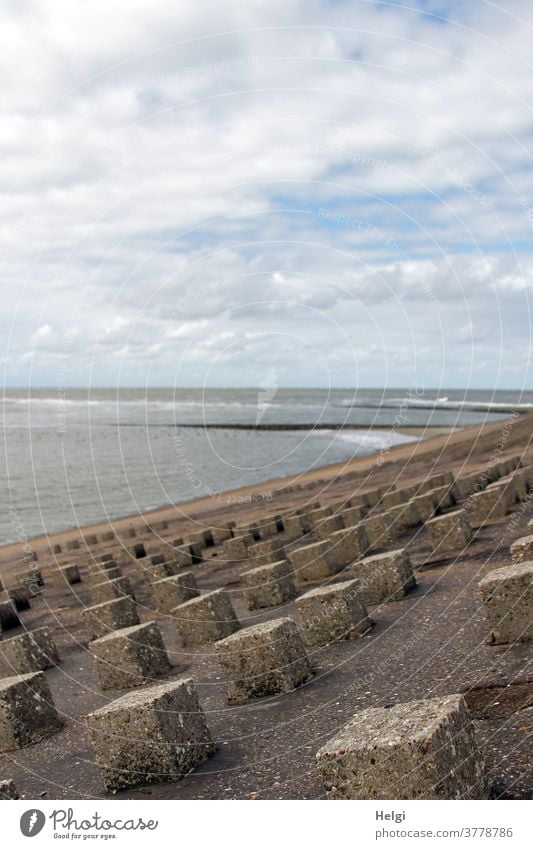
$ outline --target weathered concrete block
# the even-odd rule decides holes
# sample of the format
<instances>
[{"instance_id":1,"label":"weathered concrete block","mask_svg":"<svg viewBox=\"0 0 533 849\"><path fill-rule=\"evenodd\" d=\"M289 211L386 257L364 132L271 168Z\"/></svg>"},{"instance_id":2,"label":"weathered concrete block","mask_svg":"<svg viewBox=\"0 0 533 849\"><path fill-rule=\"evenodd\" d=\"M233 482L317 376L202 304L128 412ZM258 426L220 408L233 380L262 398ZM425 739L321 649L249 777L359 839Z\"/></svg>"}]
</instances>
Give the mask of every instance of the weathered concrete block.
<instances>
[{"instance_id":1,"label":"weathered concrete block","mask_svg":"<svg viewBox=\"0 0 533 849\"><path fill-rule=\"evenodd\" d=\"M353 564L352 569L353 575L359 582L363 598L366 604L379 604L383 602L399 600L416 586L416 581L410 559L406 551L402 549L366 557Z\"/></svg>"},{"instance_id":2,"label":"weathered concrete block","mask_svg":"<svg viewBox=\"0 0 533 849\"><path fill-rule=\"evenodd\" d=\"M237 533L234 535L237 536L248 535L252 537L252 541L258 541L262 539L262 535L261 530L257 521L246 524L241 527L237 528Z\"/></svg>"},{"instance_id":3,"label":"weathered concrete block","mask_svg":"<svg viewBox=\"0 0 533 849\"><path fill-rule=\"evenodd\" d=\"M335 574L338 570L334 553L332 553L330 543L323 541L300 547L289 552L288 556L294 571L296 585L301 586L312 581L317 581Z\"/></svg>"},{"instance_id":4,"label":"weathered concrete block","mask_svg":"<svg viewBox=\"0 0 533 849\"><path fill-rule=\"evenodd\" d=\"M44 735L59 729L61 726L48 684L42 671L0 679L0 751L7 751L20 748L30 744L39 742Z\"/></svg>"},{"instance_id":5,"label":"weathered concrete block","mask_svg":"<svg viewBox=\"0 0 533 849\"><path fill-rule=\"evenodd\" d=\"M221 589L204 594L176 607L172 612L176 622L176 629L184 647L193 646L216 641L228 636L239 629L240 625L227 592Z\"/></svg>"},{"instance_id":6,"label":"weathered concrete block","mask_svg":"<svg viewBox=\"0 0 533 849\"><path fill-rule=\"evenodd\" d=\"M336 515L328 516L314 524L314 530L318 540L328 540L332 534L344 528L342 517L338 514Z\"/></svg>"},{"instance_id":7,"label":"weathered concrete block","mask_svg":"<svg viewBox=\"0 0 533 849\"><path fill-rule=\"evenodd\" d=\"M407 502L395 507L389 509L385 514L385 520L389 522L389 526L394 534L398 535L411 528L416 527L422 524L422 520L416 507L412 502L408 501Z\"/></svg>"},{"instance_id":8,"label":"weathered concrete block","mask_svg":"<svg viewBox=\"0 0 533 849\"><path fill-rule=\"evenodd\" d=\"M370 516L362 521L360 524L366 535L369 550L384 548L393 543L395 536L394 531L386 520L384 514L377 514L374 516Z\"/></svg>"},{"instance_id":9,"label":"weathered concrete block","mask_svg":"<svg viewBox=\"0 0 533 849\"><path fill-rule=\"evenodd\" d=\"M12 601L14 603L16 611L19 612L30 609L32 596L29 588L25 585L11 587L10 588L0 593L0 602Z\"/></svg>"},{"instance_id":10,"label":"weathered concrete block","mask_svg":"<svg viewBox=\"0 0 533 849\"><path fill-rule=\"evenodd\" d=\"M385 493L382 497L381 502L384 510L388 510L393 507L401 505L402 501L400 493L395 490Z\"/></svg>"},{"instance_id":11,"label":"weathered concrete block","mask_svg":"<svg viewBox=\"0 0 533 849\"><path fill-rule=\"evenodd\" d=\"M308 511L307 515L308 519L311 524L312 528L314 528L324 519L332 515L333 511L331 507L327 506L317 508Z\"/></svg>"},{"instance_id":12,"label":"weathered concrete block","mask_svg":"<svg viewBox=\"0 0 533 849\"><path fill-rule=\"evenodd\" d=\"M102 563L107 563L111 561L115 561L115 558L113 554L109 552L105 552L107 553L102 553L99 557L99 561Z\"/></svg>"},{"instance_id":13,"label":"weathered concrete block","mask_svg":"<svg viewBox=\"0 0 533 849\"><path fill-rule=\"evenodd\" d=\"M357 713L317 754L317 765L329 799L431 799L487 799L490 792L484 763L466 705L461 694L410 702L387 708L372 708Z\"/></svg>"},{"instance_id":14,"label":"weathered concrete block","mask_svg":"<svg viewBox=\"0 0 533 849\"><path fill-rule=\"evenodd\" d=\"M150 590L155 608L161 613L168 614L175 608L200 594L193 573L189 571L153 582L150 587Z\"/></svg>"},{"instance_id":15,"label":"weathered concrete block","mask_svg":"<svg viewBox=\"0 0 533 849\"><path fill-rule=\"evenodd\" d=\"M124 695L88 716L86 720L106 791L115 792L137 786L165 782L174 782L189 772L216 750L214 746L192 679L180 679Z\"/></svg>"},{"instance_id":16,"label":"weathered concrete block","mask_svg":"<svg viewBox=\"0 0 533 849\"><path fill-rule=\"evenodd\" d=\"M358 494L358 498L363 506L370 508L376 507L378 505L385 493L385 490L382 488L375 488L375 489L368 491L364 493Z\"/></svg>"},{"instance_id":17,"label":"weathered concrete block","mask_svg":"<svg viewBox=\"0 0 533 849\"><path fill-rule=\"evenodd\" d=\"M516 564L496 569L488 573L480 582L479 587L486 617L491 628L491 641L496 644L525 641L533 639L533 561L523 561Z\"/></svg>"},{"instance_id":18,"label":"weathered concrete block","mask_svg":"<svg viewBox=\"0 0 533 849\"><path fill-rule=\"evenodd\" d=\"M80 540L76 539L72 539L74 540L70 540L66 541L66 545L65 546L67 551L70 551L80 549L81 545Z\"/></svg>"},{"instance_id":19,"label":"weathered concrete block","mask_svg":"<svg viewBox=\"0 0 533 849\"><path fill-rule=\"evenodd\" d=\"M444 510L454 505L455 501L452 488L448 485L444 485L428 491L428 494L432 496L435 507L435 513L438 515Z\"/></svg>"},{"instance_id":20,"label":"weathered concrete block","mask_svg":"<svg viewBox=\"0 0 533 849\"><path fill-rule=\"evenodd\" d=\"M89 643L89 650L95 658L97 674L101 690L124 689L141 685L168 671L170 664L157 623L153 621L115 631Z\"/></svg>"},{"instance_id":21,"label":"weathered concrete block","mask_svg":"<svg viewBox=\"0 0 533 849\"><path fill-rule=\"evenodd\" d=\"M296 514L284 517L284 527L286 533L290 539L296 539L308 533L311 529L311 524L305 514Z\"/></svg>"},{"instance_id":22,"label":"weathered concrete block","mask_svg":"<svg viewBox=\"0 0 533 849\"><path fill-rule=\"evenodd\" d=\"M435 517L436 513L436 506L434 497L431 492L422 493L413 497L411 501L416 510L421 521L425 522Z\"/></svg>"},{"instance_id":23,"label":"weathered concrete block","mask_svg":"<svg viewBox=\"0 0 533 849\"><path fill-rule=\"evenodd\" d=\"M88 535L84 535L84 541L87 546L97 545L98 543L98 538L96 534L86 534Z\"/></svg>"},{"instance_id":24,"label":"weathered concrete block","mask_svg":"<svg viewBox=\"0 0 533 849\"><path fill-rule=\"evenodd\" d=\"M105 531L107 532L103 532L101 537L102 541L106 542L107 541L111 541L115 539L115 533L112 531Z\"/></svg>"},{"instance_id":25,"label":"weathered concrete block","mask_svg":"<svg viewBox=\"0 0 533 849\"><path fill-rule=\"evenodd\" d=\"M123 576L110 580L105 580L101 583L91 586L90 593L93 604L98 604L106 601L110 601L116 598L127 596L134 597L129 578Z\"/></svg>"},{"instance_id":26,"label":"weathered concrete block","mask_svg":"<svg viewBox=\"0 0 533 849\"><path fill-rule=\"evenodd\" d=\"M243 588L247 605L249 610L254 610L271 607L285 603L294 597L296 593L294 581L294 574L291 566L285 559L265 565L261 565L241 575L241 584Z\"/></svg>"},{"instance_id":27,"label":"weathered concrete block","mask_svg":"<svg viewBox=\"0 0 533 849\"><path fill-rule=\"evenodd\" d=\"M59 567L55 572L56 582L62 585L66 584L69 585L73 585L81 582L81 576L79 571L79 567L75 564L69 564Z\"/></svg>"},{"instance_id":28,"label":"weathered concrete block","mask_svg":"<svg viewBox=\"0 0 533 849\"><path fill-rule=\"evenodd\" d=\"M520 499L519 493L517 489L516 483L513 479L505 478L496 483L492 483L486 487L485 492L490 491L496 487L500 493L500 497L505 503L509 513Z\"/></svg>"},{"instance_id":29,"label":"weathered concrete block","mask_svg":"<svg viewBox=\"0 0 533 849\"><path fill-rule=\"evenodd\" d=\"M245 534L228 539L224 542L223 549L224 558L230 561L238 561L247 559L248 555L248 548L253 542L253 538L251 534Z\"/></svg>"},{"instance_id":30,"label":"weathered concrete block","mask_svg":"<svg viewBox=\"0 0 533 849\"><path fill-rule=\"evenodd\" d=\"M287 692L304 683L313 675L299 628L293 620L287 617L249 627L228 637L216 645L217 654L225 679L230 703L243 703L252 698Z\"/></svg>"},{"instance_id":31,"label":"weathered concrete block","mask_svg":"<svg viewBox=\"0 0 533 849\"><path fill-rule=\"evenodd\" d=\"M50 631L47 627L41 627L32 631L28 631L18 636L0 642L0 676L7 677L45 670L59 664L60 661L56 646Z\"/></svg>"},{"instance_id":32,"label":"weathered concrete block","mask_svg":"<svg viewBox=\"0 0 533 849\"><path fill-rule=\"evenodd\" d=\"M361 524L340 530L332 534L329 539L330 553L334 560L337 570L339 570L363 556L369 547L369 543L364 526Z\"/></svg>"},{"instance_id":33,"label":"weathered concrete block","mask_svg":"<svg viewBox=\"0 0 533 849\"><path fill-rule=\"evenodd\" d=\"M14 782L12 779L0 780L0 800L14 800L19 799L19 795Z\"/></svg>"},{"instance_id":34,"label":"weathered concrete block","mask_svg":"<svg viewBox=\"0 0 533 849\"><path fill-rule=\"evenodd\" d=\"M0 601L0 633L9 629L17 627L21 624L16 608L15 602L11 599L3 601Z\"/></svg>"},{"instance_id":35,"label":"weathered concrete block","mask_svg":"<svg viewBox=\"0 0 533 849\"><path fill-rule=\"evenodd\" d=\"M281 518L278 514L271 516L266 516L261 518L258 523L260 532L263 539L274 536L280 532L280 526ZM281 529L283 531L283 526L282 524Z\"/></svg>"},{"instance_id":36,"label":"weathered concrete block","mask_svg":"<svg viewBox=\"0 0 533 849\"><path fill-rule=\"evenodd\" d=\"M278 540L269 539L256 543L248 548L248 558L254 566L266 565L276 561L286 559L286 553L282 542Z\"/></svg>"},{"instance_id":37,"label":"weathered concrete block","mask_svg":"<svg viewBox=\"0 0 533 849\"><path fill-rule=\"evenodd\" d=\"M371 625L358 581L355 579L310 590L296 601L296 606L302 621L304 641L312 646L322 646L336 641L354 639L361 636L370 629Z\"/></svg>"},{"instance_id":38,"label":"weathered concrete block","mask_svg":"<svg viewBox=\"0 0 533 849\"><path fill-rule=\"evenodd\" d=\"M508 506L503 487L500 484L493 487L489 487L483 491L470 496L467 511L468 520L471 526L477 528L483 526L486 522L504 517L508 511Z\"/></svg>"},{"instance_id":39,"label":"weathered concrete block","mask_svg":"<svg viewBox=\"0 0 533 849\"><path fill-rule=\"evenodd\" d=\"M510 549L512 560L516 563L533 560L533 535L528 535L515 540L511 545Z\"/></svg>"},{"instance_id":40,"label":"weathered concrete block","mask_svg":"<svg viewBox=\"0 0 533 849\"><path fill-rule=\"evenodd\" d=\"M361 505L350 507L345 509L339 513L341 519L344 527L352 527L360 523L364 519L368 512L366 508Z\"/></svg>"},{"instance_id":41,"label":"weathered concrete block","mask_svg":"<svg viewBox=\"0 0 533 849\"><path fill-rule=\"evenodd\" d=\"M147 555L144 543L138 543L130 548L130 552L134 559L140 559L146 557Z\"/></svg>"},{"instance_id":42,"label":"weathered concrete block","mask_svg":"<svg viewBox=\"0 0 533 849\"><path fill-rule=\"evenodd\" d=\"M87 581L89 585L89 589L106 581L111 581L123 577L122 569L118 566L114 566L110 568L101 568L98 566L92 568L88 576ZM108 563L99 565L104 565L107 567ZM115 561L109 561L110 563Z\"/></svg>"},{"instance_id":43,"label":"weathered concrete block","mask_svg":"<svg viewBox=\"0 0 533 849\"><path fill-rule=\"evenodd\" d=\"M167 561L153 563L150 558L144 558L141 560L137 560L135 564L135 569L137 577L139 581L147 580L151 582L163 579L175 574L178 570L173 568L173 564Z\"/></svg>"},{"instance_id":44,"label":"weathered concrete block","mask_svg":"<svg viewBox=\"0 0 533 849\"><path fill-rule=\"evenodd\" d=\"M472 538L472 530L468 522L465 512L461 510L439 516L425 523L428 534L433 547L434 553L441 555L451 552L458 551L466 547Z\"/></svg>"},{"instance_id":45,"label":"weathered concrete block","mask_svg":"<svg viewBox=\"0 0 533 849\"><path fill-rule=\"evenodd\" d=\"M89 635L89 641L95 640L111 632L139 624L139 618L136 604L130 596L124 596L86 608L82 612L82 616Z\"/></svg>"},{"instance_id":46,"label":"weathered concrete block","mask_svg":"<svg viewBox=\"0 0 533 849\"><path fill-rule=\"evenodd\" d=\"M179 538L169 542L162 540L159 544L159 548L165 559L165 562L170 562L176 564L177 568L187 568L193 565L194 559L189 546L183 545L183 539Z\"/></svg>"},{"instance_id":47,"label":"weathered concrete block","mask_svg":"<svg viewBox=\"0 0 533 849\"><path fill-rule=\"evenodd\" d=\"M218 527L213 529L213 535L214 541L216 545L220 544L233 537L233 530L229 527L222 526Z\"/></svg>"}]
</instances>

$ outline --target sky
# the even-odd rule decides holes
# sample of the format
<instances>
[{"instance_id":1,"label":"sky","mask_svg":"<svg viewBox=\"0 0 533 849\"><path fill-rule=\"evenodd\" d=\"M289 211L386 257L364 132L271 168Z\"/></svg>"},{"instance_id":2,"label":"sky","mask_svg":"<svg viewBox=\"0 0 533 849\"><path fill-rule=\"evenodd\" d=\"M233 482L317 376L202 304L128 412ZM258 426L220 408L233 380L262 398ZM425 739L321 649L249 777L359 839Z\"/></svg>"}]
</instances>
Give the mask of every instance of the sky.
<instances>
[{"instance_id":1,"label":"sky","mask_svg":"<svg viewBox=\"0 0 533 849\"><path fill-rule=\"evenodd\" d=\"M89 2L4 0L0 47L2 121L0 125L0 255L2 264L1 357L4 384L46 386L258 386L273 369L282 386L407 386L416 382L435 387L531 388L531 300L533 285L533 75L532 71L533 3L507 0L503 7L486 0L386 2L365 0L251 0L206 3L201 0L93 0Z\"/></svg>"}]
</instances>

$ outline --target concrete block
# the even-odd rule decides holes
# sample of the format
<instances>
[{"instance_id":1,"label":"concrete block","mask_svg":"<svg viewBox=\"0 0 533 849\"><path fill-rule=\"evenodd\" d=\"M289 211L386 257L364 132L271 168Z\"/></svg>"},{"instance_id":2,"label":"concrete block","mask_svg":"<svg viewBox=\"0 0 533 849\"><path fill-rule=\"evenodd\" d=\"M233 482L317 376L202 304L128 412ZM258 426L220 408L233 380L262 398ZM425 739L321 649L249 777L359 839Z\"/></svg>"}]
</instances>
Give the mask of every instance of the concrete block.
<instances>
[{"instance_id":1,"label":"concrete block","mask_svg":"<svg viewBox=\"0 0 533 849\"><path fill-rule=\"evenodd\" d=\"M334 574L338 571L337 562L328 542L323 541L300 547L293 550L288 553L289 559L293 567L296 585L301 586L313 581L319 581Z\"/></svg>"},{"instance_id":2,"label":"concrete block","mask_svg":"<svg viewBox=\"0 0 533 849\"><path fill-rule=\"evenodd\" d=\"M436 513L436 500L431 491L422 493L415 496L410 500L416 510L422 522L425 522L435 517Z\"/></svg>"},{"instance_id":3,"label":"concrete block","mask_svg":"<svg viewBox=\"0 0 533 849\"><path fill-rule=\"evenodd\" d=\"M142 685L167 672L170 668L170 664L157 623L153 621L117 630L91 642L88 647L96 662L96 670L101 690L116 689L124 689Z\"/></svg>"},{"instance_id":4,"label":"concrete block","mask_svg":"<svg viewBox=\"0 0 533 849\"><path fill-rule=\"evenodd\" d=\"M313 646L321 646L338 641L358 638L371 629L371 625L358 581L355 579L310 590L296 601L296 606L302 622L304 639L307 644Z\"/></svg>"},{"instance_id":5,"label":"concrete block","mask_svg":"<svg viewBox=\"0 0 533 849\"><path fill-rule=\"evenodd\" d=\"M109 565L106 563L95 567L93 566L87 578L89 588L96 586L106 581L112 581L123 576L122 569L118 566L113 566L110 568L100 568L100 566ZM109 561L110 563L115 561Z\"/></svg>"},{"instance_id":6,"label":"concrete block","mask_svg":"<svg viewBox=\"0 0 533 849\"><path fill-rule=\"evenodd\" d=\"M285 532L290 539L296 539L308 533L311 529L311 524L305 514L295 514L284 517L284 524Z\"/></svg>"},{"instance_id":7,"label":"concrete block","mask_svg":"<svg viewBox=\"0 0 533 849\"><path fill-rule=\"evenodd\" d=\"M221 526L213 529L213 536L215 544L218 545L224 542L228 539L232 539L233 533L232 528Z\"/></svg>"},{"instance_id":8,"label":"concrete block","mask_svg":"<svg viewBox=\"0 0 533 849\"><path fill-rule=\"evenodd\" d=\"M31 608L31 593L29 589L26 585L22 585L18 586L12 587L0 593L0 602L12 601L14 603L16 611L20 612Z\"/></svg>"},{"instance_id":9,"label":"concrete block","mask_svg":"<svg viewBox=\"0 0 533 849\"><path fill-rule=\"evenodd\" d=\"M291 566L285 559L268 564L259 566L241 575L241 585L243 589L247 605L249 610L255 610L280 605L294 598L295 594L294 574Z\"/></svg>"},{"instance_id":10,"label":"concrete block","mask_svg":"<svg viewBox=\"0 0 533 849\"><path fill-rule=\"evenodd\" d=\"M282 542L278 540L265 540L248 547L248 558L253 566L257 566L266 565L273 562L286 559L286 553Z\"/></svg>"},{"instance_id":11,"label":"concrete block","mask_svg":"<svg viewBox=\"0 0 533 849\"><path fill-rule=\"evenodd\" d=\"M324 519L332 515L333 511L331 507L327 506L323 507L317 508L307 511L307 516L312 528L314 528Z\"/></svg>"},{"instance_id":12,"label":"concrete block","mask_svg":"<svg viewBox=\"0 0 533 849\"><path fill-rule=\"evenodd\" d=\"M0 634L4 631L17 627L21 624L16 608L15 602L11 599L0 601Z\"/></svg>"},{"instance_id":13,"label":"concrete block","mask_svg":"<svg viewBox=\"0 0 533 849\"><path fill-rule=\"evenodd\" d=\"M472 539L472 530L469 524L464 510L457 510L457 511L439 516L425 523L425 525L435 554L442 555L464 549Z\"/></svg>"},{"instance_id":14,"label":"concrete block","mask_svg":"<svg viewBox=\"0 0 533 849\"><path fill-rule=\"evenodd\" d=\"M60 585L73 585L81 582L81 577L79 567L75 564L69 564L59 567L55 572L56 581Z\"/></svg>"},{"instance_id":15,"label":"concrete block","mask_svg":"<svg viewBox=\"0 0 533 849\"><path fill-rule=\"evenodd\" d=\"M337 571L363 556L369 547L369 543L364 526L361 523L357 525L337 531L330 536L329 540L330 550L330 554L336 565Z\"/></svg>"},{"instance_id":16,"label":"concrete block","mask_svg":"<svg viewBox=\"0 0 533 849\"><path fill-rule=\"evenodd\" d=\"M105 580L101 583L91 586L90 593L93 604L97 604L112 600L120 597L127 596L134 598L129 578L123 576L110 580Z\"/></svg>"},{"instance_id":17,"label":"concrete block","mask_svg":"<svg viewBox=\"0 0 533 849\"><path fill-rule=\"evenodd\" d=\"M0 642L0 676L10 677L44 670L57 665L60 661L56 646L50 631L47 627L40 627L32 631L28 631L18 636Z\"/></svg>"},{"instance_id":18,"label":"concrete block","mask_svg":"<svg viewBox=\"0 0 533 849\"><path fill-rule=\"evenodd\" d=\"M385 518L394 534L398 535L411 528L416 527L422 524L422 520L417 508L410 500L398 506L393 507L386 511Z\"/></svg>"},{"instance_id":19,"label":"concrete block","mask_svg":"<svg viewBox=\"0 0 533 849\"><path fill-rule=\"evenodd\" d=\"M89 535L84 535L84 541L87 546L91 546L99 544L98 543L98 538L96 534L87 534Z\"/></svg>"},{"instance_id":20,"label":"concrete block","mask_svg":"<svg viewBox=\"0 0 533 849\"><path fill-rule=\"evenodd\" d=\"M493 483L486 487L485 492L490 491L494 488L498 488L500 493L500 497L505 503L507 507L507 511L510 512L519 500L519 493L517 489L516 483L513 479L505 478L495 483Z\"/></svg>"},{"instance_id":21,"label":"concrete block","mask_svg":"<svg viewBox=\"0 0 533 849\"><path fill-rule=\"evenodd\" d=\"M525 560L533 560L533 534L528 535L530 536L521 537L513 542L511 546L511 556L514 563L521 563Z\"/></svg>"},{"instance_id":22,"label":"concrete block","mask_svg":"<svg viewBox=\"0 0 533 849\"><path fill-rule=\"evenodd\" d=\"M176 607L172 612L176 622L176 629L184 647L194 646L216 641L224 638L238 630L240 625L234 610L228 593L222 589L206 593L190 600Z\"/></svg>"},{"instance_id":23,"label":"concrete block","mask_svg":"<svg viewBox=\"0 0 533 849\"><path fill-rule=\"evenodd\" d=\"M82 617L89 635L89 641L95 640L111 632L139 624L139 618L136 604L130 596L124 596L86 608L82 612Z\"/></svg>"},{"instance_id":24,"label":"concrete block","mask_svg":"<svg viewBox=\"0 0 533 849\"><path fill-rule=\"evenodd\" d=\"M150 585L150 591L155 608L161 613L168 614L175 608L200 594L197 585L196 580L192 572L188 571L177 575L173 575L154 582Z\"/></svg>"},{"instance_id":25,"label":"concrete block","mask_svg":"<svg viewBox=\"0 0 533 849\"><path fill-rule=\"evenodd\" d=\"M308 658L299 628L293 620L287 617L249 627L228 637L217 644L216 651L225 679L230 703L241 704L252 698L287 692L304 683L312 677L313 671Z\"/></svg>"},{"instance_id":26,"label":"concrete block","mask_svg":"<svg viewBox=\"0 0 533 849\"><path fill-rule=\"evenodd\" d=\"M388 510L391 508L401 505L402 501L401 496L399 492L394 490L386 493L382 496L381 503L384 510Z\"/></svg>"},{"instance_id":27,"label":"concrete block","mask_svg":"<svg viewBox=\"0 0 533 849\"><path fill-rule=\"evenodd\" d=\"M98 766L101 770L105 790L112 793L134 787L163 782L175 782L188 773L215 751L214 746L192 679L180 679L124 695L87 716L87 723Z\"/></svg>"},{"instance_id":28,"label":"concrete block","mask_svg":"<svg viewBox=\"0 0 533 849\"><path fill-rule=\"evenodd\" d=\"M238 561L248 559L248 548L253 542L253 538L251 534L243 534L245 535L236 536L225 541L223 547L223 554L225 559L229 561Z\"/></svg>"},{"instance_id":29,"label":"concrete block","mask_svg":"<svg viewBox=\"0 0 533 849\"><path fill-rule=\"evenodd\" d=\"M342 521L344 527L352 527L360 523L364 519L368 512L366 508L360 505L358 505L343 510L339 515Z\"/></svg>"},{"instance_id":30,"label":"concrete block","mask_svg":"<svg viewBox=\"0 0 533 849\"><path fill-rule=\"evenodd\" d=\"M385 514L377 514L374 516L370 516L362 521L360 524L366 535L369 550L372 550L385 548L392 544L395 538L394 530L389 525L385 518Z\"/></svg>"},{"instance_id":31,"label":"concrete block","mask_svg":"<svg viewBox=\"0 0 533 849\"><path fill-rule=\"evenodd\" d=\"M495 485L470 496L466 511L470 525L475 528L479 528L487 522L504 517L508 511L508 506L503 486L499 485Z\"/></svg>"},{"instance_id":32,"label":"concrete block","mask_svg":"<svg viewBox=\"0 0 533 849\"><path fill-rule=\"evenodd\" d=\"M0 800L15 800L20 798L14 782L12 779L0 780Z\"/></svg>"},{"instance_id":33,"label":"concrete block","mask_svg":"<svg viewBox=\"0 0 533 849\"><path fill-rule=\"evenodd\" d=\"M105 531L107 532L103 532L101 538L103 542L111 541L115 539L115 533L112 531Z\"/></svg>"},{"instance_id":34,"label":"concrete block","mask_svg":"<svg viewBox=\"0 0 533 849\"><path fill-rule=\"evenodd\" d=\"M353 564L352 569L354 577L359 581L363 599L367 605L399 600L416 586L416 581L410 559L406 551L402 549L374 555L362 559Z\"/></svg>"},{"instance_id":35,"label":"concrete block","mask_svg":"<svg viewBox=\"0 0 533 849\"><path fill-rule=\"evenodd\" d=\"M62 727L43 671L26 674L0 679L0 752L21 748L27 745L40 742L43 736Z\"/></svg>"},{"instance_id":36,"label":"concrete block","mask_svg":"<svg viewBox=\"0 0 533 849\"><path fill-rule=\"evenodd\" d=\"M489 787L483 759L476 738L473 724L462 695L451 695L438 698L414 701L385 708L372 708L357 713L317 754L317 765L329 799L420 799L431 800L488 799Z\"/></svg>"},{"instance_id":37,"label":"concrete block","mask_svg":"<svg viewBox=\"0 0 533 849\"><path fill-rule=\"evenodd\" d=\"M480 582L479 587L486 617L491 628L491 641L498 644L524 641L533 639L533 561L522 561L513 565L496 569L488 573Z\"/></svg>"},{"instance_id":38,"label":"concrete block","mask_svg":"<svg viewBox=\"0 0 533 849\"><path fill-rule=\"evenodd\" d=\"M72 539L74 540L67 540L65 546L67 551L71 551L80 549L81 545L81 544L80 540L76 539Z\"/></svg>"},{"instance_id":39,"label":"concrete block","mask_svg":"<svg viewBox=\"0 0 533 849\"><path fill-rule=\"evenodd\" d=\"M327 540L336 532L343 528L343 521L340 515L332 515L314 523L314 530L318 540Z\"/></svg>"}]
</instances>

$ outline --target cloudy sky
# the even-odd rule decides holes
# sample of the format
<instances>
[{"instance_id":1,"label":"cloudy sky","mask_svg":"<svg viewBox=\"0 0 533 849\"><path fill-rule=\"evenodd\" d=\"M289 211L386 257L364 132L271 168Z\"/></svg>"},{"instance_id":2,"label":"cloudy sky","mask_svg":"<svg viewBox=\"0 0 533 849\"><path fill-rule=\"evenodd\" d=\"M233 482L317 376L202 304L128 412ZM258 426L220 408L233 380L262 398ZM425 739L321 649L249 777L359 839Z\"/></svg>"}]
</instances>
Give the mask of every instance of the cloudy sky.
<instances>
[{"instance_id":1,"label":"cloudy sky","mask_svg":"<svg viewBox=\"0 0 533 849\"><path fill-rule=\"evenodd\" d=\"M2 325L4 381L12 385L243 385L258 385L268 369L275 368L283 386L404 386L415 380L430 386L529 387L533 274L533 76L532 71L533 3L507 0L503 8L484 0L381 2L370 0L253 0L205 3L200 0L45 0L4 0L0 44L3 119L0 125L0 216L3 281Z\"/></svg>"}]
</instances>

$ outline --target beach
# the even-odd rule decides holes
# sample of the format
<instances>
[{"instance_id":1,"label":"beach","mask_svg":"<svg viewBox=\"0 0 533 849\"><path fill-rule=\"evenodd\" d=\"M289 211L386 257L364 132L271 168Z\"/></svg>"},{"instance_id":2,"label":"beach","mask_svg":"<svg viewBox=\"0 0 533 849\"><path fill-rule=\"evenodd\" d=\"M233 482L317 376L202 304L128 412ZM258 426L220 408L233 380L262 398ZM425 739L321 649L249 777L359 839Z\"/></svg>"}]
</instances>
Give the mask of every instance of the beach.
<instances>
[{"instance_id":1,"label":"beach","mask_svg":"<svg viewBox=\"0 0 533 849\"><path fill-rule=\"evenodd\" d=\"M459 479L515 457L527 467L533 460L530 444L532 416L522 416L484 426L459 429L343 463L137 515L30 540L38 561L28 564L20 544L0 548L1 572L4 579L30 564L40 568L46 589L22 615L24 630L51 624L61 660L46 673L63 723L62 730L25 749L0 755L0 774L13 778L20 791L29 798L105 798L85 724L85 715L109 703L116 693L100 690L88 648L82 610L92 603L88 578L104 552L110 552L132 582L141 622L158 621L172 667L161 681L173 681L185 675L193 679L217 749L216 754L181 781L132 788L111 798L160 799L317 799L325 797L315 766L315 753L334 731L360 709L452 693L462 693L470 710L486 756L495 798L528 798L530 753L527 741L533 695L528 643L495 647L490 645L476 585L495 566L509 562L509 544L525 532L532 504L524 502L503 519L486 519L465 552L435 558L423 525L402 531L394 543L409 553L416 574L417 588L400 600L369 607L373 628L363 637L308 650L315 674L308 683L291 693L252 701L242 706L229 706L213 643L184 650L177 636L174 618L154 611L149 580L142 579L142 567L132 551L141 542L149 556L177 535L186 539L199 530L223 528L230 520L242 528L273 514L294 515L297 509L356 501L377 487L404 487L446 472ZM226 588L243 629L282 616L298 617L294 600L265 611L248 611L239 578L251 563L227 561L222 544L203 549L202 560L191 568L202 593ZM58 566L76 562L83 582L69 586L57 582ZM288 551L302 544L279 534ZM351 575L348 568L331 579L333 586ZM79 548L67 550L71 541L78 540Z\"/></svg>"}]
</instances>

